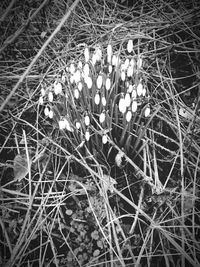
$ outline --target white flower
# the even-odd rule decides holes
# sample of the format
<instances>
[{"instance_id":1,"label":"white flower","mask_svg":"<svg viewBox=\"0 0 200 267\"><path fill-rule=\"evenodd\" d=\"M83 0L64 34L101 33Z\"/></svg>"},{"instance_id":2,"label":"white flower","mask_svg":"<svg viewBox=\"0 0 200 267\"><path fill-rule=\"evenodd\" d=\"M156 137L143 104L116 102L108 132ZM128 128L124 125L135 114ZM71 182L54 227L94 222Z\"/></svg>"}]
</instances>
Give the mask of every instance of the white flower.
<instances>
[{"instance_id":1,"label":"white flower","mask_svg":"<svg viewBox=\"0 0 200 267\"><path fill-rule=\"evenodd\" d=\"M148 106L145 110L145 114L144 112L145 117L148 117L150 114L150 107Z\"/></svg>"},{"instance_id":2,"label":"white flower","mask_svg":"<svg viewBox=\"0 0 200 267\"><path fill-rule=\"evenodd\" d=\"M77 121L75 125L78 130L79 128L80 130L81 126L80 122Z\"/></svg>"},{"instance_id":3,"label":"white flower","mask_svg":"<svg viewBox=\"0 0 200 267\"><path fill-rule=\"evenodd\" d=\"M142 95L145 96L146 94L146 88L143 88Z\"/></svg>"},{"instance_id":4,"label":"white flower","mask_svg":"<svg viewBox=\"0 0 200 267\"><path fill-rule=\"evenodd\" d=\"M99 105L100 101L100 97L99 93L96 93L94 100L95 104L98 105Z\"/></svg>"},{"instance_id":5,"label":"white flower","mask_svg":"<svg viewBox=\"0 0 200 267\"><path fill-rule=\"evenodd\" d=\"M89 49L88 47L85 47L84 53L85 59L86 64L88 62L90 58L90 54Z\"/></svg>"},{"instance_id":6,"label":"white flower","mask_svg":"<svg viewBox=\"0 0 200 267\"><path fill-rule=\"evenodd\" d=\"M85 76L85 81L89 90L90 89L92 88L92 81L91 77L87 76L86 78Z\"/></svg>"},{"instance_id":7,"label":"white flower","mask_svg":"<svg viewBox=\"0 0 200 267\"><path fill-rule=\"evenodd\" d=\"M126 121L129 122L130 122L130 121L132 117L132 112L129 110L126 114Z\"/></svg>"},{"instance_id":8,"label":"white flower","mask_svg":"<svg viewBox=\"0 0 200 267\"><path fill-rule=\"evenodd\" d=\"M142 66L143 60L142 62L142 58L143 57L139 56L138 55L137 66L139 70Z\"/></svg>"},{"instance_id":9,"label":"white flower","mask_svg":"<svg viewBox=\"0 0 200 267\"><path fill-rule=\"evenodd\" d=\"M101 100L103 106L106 106L106 102L107 104L105 96L103 96Z\"/></svg>"},{"instance_id":10,"label":"white flower","mask_svg":"<svg viewBox=\"0 0 200 267\"><path fill-rule=\"evenodd\" d=\"M69 69L71 74L74 74L75 70L75 66L72 62L70 65L70 69Z\"/></svg>"},{"instance_id":11,"label":"white flower","mask_svg":"<svg viewBox=\"0 0 200 267\"><path fill-rule=\"evenodd\" d=\"M133 50L133 41L131 40L129 40L127 44L127 49L128 53L131 53Z\"/></svg>"},{"instance_id":12,"label":"white flower","mask_svg":"<svg viewBox=\"0 0 200 267\"><path fill-rule=\"evenodd\" d=\"M102 143L105 144L108 142L108 137L105 133L102 137Z\"/></svg>"},{"instance_id":13,"label":"white flower","mask_svg":"<svg viewBox=\"0 0 200 267\"><path fill-rule=\"evenodd\" d=\"M117 66L117 57L118 56L114 55L112 57L112 64L113 66Z\"/></svg>"},{"instance_id":14,"label":"white flower","mask_svg":"<svg viewBox=\"0 0 200 267\"><path fill-rule=\"evenodd\" d=\"M78 99L80 94L79 95L79 91L80 90L76 89L74 91L74 96L77 100Z\"/></svg>"},{"instance_id":15,"label":"white flower","mask_svg":"<svg viewBox=\"0 0 200 267\"><path fill-rule=\"evenodd\" d=\"M106 90L109 90L111 86L111 81L109 77L106 79Z\"/></svg>"},{"instance_id":16,"label":"white flower","mask_svg":"<svg viewBox=\"0 0 200 267\"><path fill-rule=\"evenodd\" d=\"M49 114L49 108L47 107L45 107L44 112L45 116L48 116Z\"/></svg>"},{"instance_id":17,"label":"white flower","mask_svg":"<svg viewBox=\"0 0 200 267\"><path fill-rule=\"evenodd\" d=\"M41 88L41 94L44 98L45 94L45 89L43 88Z\"/></svg>"},{"instance_id":18,"label":"white flower","mask_svg":"<svg viewBox=\"0 0 200 267\"><path fill-rule=\"evenodd\" d=\"M112 55L112 47L110 43L107 47L107 55L110 59Z\"/></svg>"},{"instance_id":19,"label":"white flower","mask_svg":"<svg viewBox=\"0 0 200 267\"><path fill-rule=\"evenodd\" d=\"M75 81L74 76L74 74L70 76L70 82L72 85Z\"/></svg>"},{"instance_id":20,"label":"white flower","mask_svg":"<svg viewBox=\"0 0 200 267\"><path fill-rule=\"evenodd\" d=\"M84 121L85 121L85 125L88 126L89 126L90 123L90 119L88 115L86 115Z\"/></svg>"},{"instance_id":21,"label":"white flower","mask_svg":"<svg viewBox=\"0 0 200 267\"><path fill-rule=\"evenodd\" d=\"M97 61L101 61L102 53L102 51L100 47L96 48L95 52Z\"/></svg>"},{"instance_id":22,"label":"white flower","mask_svg":"<svg viewBox=\"0 0 200 267\"><path fill-rule=\"evenodd\" d=\"M48 94L48 98L49 102L53 102L53 93L50 91Z\"/></svg>"},{"instance_id":23,"label":"white flower","mask_svg":"<svg viewBox=\"0 0 200 267\"><path fill-rule=\"evenodd\" d=\"M69 122L65 117L64 120L63 119L65 127L63 128L66 128L68 131L73 132L74 131Z\"/></svg>"},{"instance_id":24,"label":"white flower","mask_svg":"<svg viewBox=\"0 0 200 267\"><path fill-rule=\"evenodd\" d=\"M78 90L81 91L82 91L83 86L82 82L79 82L78 85Z\"/></svg>"},{"instance_id":25,"label":"white flower","mask_svg":"<svg viewBox=\"0 0 200 267\"><path fill-rule=\"evenodd\" d=\"M125 98L125 103L126 107L129 107L131 103L131 98L129 93L126 93Z\"/></svg>"},{"instance_id":26,"label":"white flower","mask_svg":"<svg viewBox=\"0 0 200 267\"><path fill-rule=\"evenodd\" d=\"M82 61L79 61L77 66L78 66L79 69L82 69L83 66Z\"/></svg>"},{"instance_id":27,"label":"white flower","mask_svg":"<svg viewBox=\"0 0 200 267\"><path fill-rule=\"evenodd\" d=\"M129 63L129 59L127 57L124 63L124 68L125 70L128 69Z\"/></svg>"},{"instance_id":28,"label":"white flower","mask_svg":"<svg viewBox=\"0 0 200 267\"><path fill-rule=\"evenodd\" d=\"M61 130L65 129L65 121L64 120L60 120L59 123L59 129Z\"/></svg>"},{"instance_id":29,"label":"white flower","mask_svg":"<svg viewBox=\"0 0 200 267\"><path fill-rule=\"evenodd\" d=\"M133 89L133 85L131 83L128 87L128 88L127 92L130 93L132 93Z\"/></svg>"},{"instance_id":30,"label":"white flower","mask_svg":"<svg viewBox=\"0 0 200 267\"><path fill-rule=\"evenodd\" d=\"M103 79L102 75L98 75L96 83L97 83L97 88L100 89L102 87Z\"/></svg>"},{"instance_id":31,"label":"white flower","mask_svg":"<svg viewBox=\"0 0 200 267\"><path fill-rule=\"evenodd\" d=\"M92 56L92 62L93 66L96 64L97 60L97 55L94 53Z\"/></svg>"},{"instance_id":32,"label":"white flower","mask_svg":"<svg viewBox=\"0 0 200 267\"><path fill-rule=\"evenodd\" d=\"M89 141L90 137L90 133L88 129L85 133L85 137L86 141Z\"/></svg>"},{"instance_id":33,"label":"white flower","mask_svg":"<svg viewBox=\"0 0 200 267\"><path fill-rule=\"evenodd\" d=\"M127 109L126 104L125 100L122 96L119 101L119 111L124 114L126 111L126 107Z\"/></svg>"},{"instance_id":34,"label":"white flower","mask_svg":"<svg viewBox=\"0 0 200 267\"><path fill-rule=\"evenodd\" d=\"M83 68L84 77L85 76L89 76L90 70L89 65L90 64L86 63Z\"/></svg>"},{"instance_id":35,"label":"white flower","mask_svg":"<svg viewBox=\"0 0 200 267\"><path fill-rule=\"evenodd\" d=\"M44 102L43 97L44 96L40 96L39 99L39 104L42 105L43 105Z\"/></svg>"},{"instance_id":36,"label":"white flower","mask_svg":"<svg viewBox=\"0 0 200 267\"><path fill-rule=\"evenodd\" d=\"M103 123L104 122L106 117L105 112L103 112L100 114L99 121L101 123Z\"/></svg>"},{"instance_id":37,"label":"white flower","mask_svg":"<svg viewBox=\"0 0 200 267\"><path fill-rule=\"evenodd\" d=\"M121 80L124 81L125 81L126 75L125 76L125 71L123 69L121 72Z\"/></svg>"},{"instance_id":38,"label":"white flower","mask_svg":"<svg viewBox=\"0 0 200 267\"><path fill-rule=\"evenodd\" d=\"M134 72L133 66L129 65L128 69L127 70L127 75L128 77L132 77Z\"/></svg>"},{"instance_id":39,"label":"white flower","mask_svg":"<svg viewBox=\"0 0 200 267\"><path fill-rule=\"evenodd\" d=\"M49 115L48 115L51 120L53 117L53 111L51 109L49 112Z\"/></svg>"},{"instance_id":40,"label":"white flower","mask_svg":"<svg viewBox=\"0 0 200 267\"><path fill-rule=\"evenodd\" d=\"M135 89L133 90L132 91L131 95L132 99L136 99L137 97L137 93Z\"/></svg>"},{"instance_id":41,"label":"white flower","mask_svg":"<svg viewBox=\"0 0 200 267\"><path fill-rule=\"evenodd\" d=\"M124 158L124 152L120 151L119 151L116 156L115 159L116 165L119 167L121 167L122 161L123 156Z\"/></svg>"},{"instance_id":42,"label":"white flower","mask_svg":"<svg viewBox=\"0 0 200 267\"><path fill-rule=\"evenodd\" d=\"M56 81L54 83L54 93L57 95L62 93L62 84Z\"/></svg>"},{"instance_id":43,"label":"white flower","mask_svg":"<svg viewBox=\"0 0 200 267\"><path fill-rule=\"evenodd\" d=\"M131 110L132 108L132 112L136 112L137 108L137 101L134 100L132 103Z\"/></svg>"},{"instance_id":44,"label":"white flower","mask_svg":"<svg viewBox=\"0 0 200 267\"><path fill-rule=\"evenodd\" d=\"M130 63L130 64L133 68L133 70L136 64L134 58L131 58Z\"/></svg>"},{"instance_id":45,"label":"white flower","mask_svg":"<svg viewBox=\"0 0 200 267\"><path fill-rule=\"evenodd\" d=\"M76 83L80 82L81 78L81 73L79 69L74 73L74 80Z\"/></svg>"},{"instance_id":46,"label":"white flower","mask_svg":"<svg viewBox=\"0 0 200 267\"><path fill-rule=\"evenodd\" d=\"M140 96L142 95L143 91L143 86L141 82L140 82L137 87L137 95Z\"/></svg>"}]
</instances>

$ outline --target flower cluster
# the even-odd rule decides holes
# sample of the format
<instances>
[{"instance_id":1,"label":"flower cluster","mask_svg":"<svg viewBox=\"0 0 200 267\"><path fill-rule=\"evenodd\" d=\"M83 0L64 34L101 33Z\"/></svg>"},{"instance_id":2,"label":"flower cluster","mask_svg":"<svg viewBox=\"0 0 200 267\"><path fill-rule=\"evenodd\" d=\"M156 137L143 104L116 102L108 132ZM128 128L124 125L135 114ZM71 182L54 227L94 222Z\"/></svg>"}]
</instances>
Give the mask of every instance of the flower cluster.
<instances>
[{"instance_id":1,"label":"flower cluster","mask_svg":"<svg viewBox=\"0 0 200 267\"><path fill-rule=\"evenodd\" d=\"M150 113L150 106L148 102L148 94L143 73L143 60L142 56L135 53L133 46L133 41L129 40L126 45L126 55L123 59L118 53L114 52L111 44L108 44L105 50L100 45L92 49L86 46L82 58L76 62L71 62L65 68L60 76L56 78L53 84L48 87L42 86L39 101L40 104L45 106L44 111L45 116L51 119L56 119L60 130L65 130L79 135L80 143L90 140L92 132L101 135L103 144L108 142L109 134L109 130L115 125L121 124L122 127L125 124L130 124L134 115L141 105L145 103L145 108L143 108L143 116L148 117Z\"/></svg>"}]
</instances>

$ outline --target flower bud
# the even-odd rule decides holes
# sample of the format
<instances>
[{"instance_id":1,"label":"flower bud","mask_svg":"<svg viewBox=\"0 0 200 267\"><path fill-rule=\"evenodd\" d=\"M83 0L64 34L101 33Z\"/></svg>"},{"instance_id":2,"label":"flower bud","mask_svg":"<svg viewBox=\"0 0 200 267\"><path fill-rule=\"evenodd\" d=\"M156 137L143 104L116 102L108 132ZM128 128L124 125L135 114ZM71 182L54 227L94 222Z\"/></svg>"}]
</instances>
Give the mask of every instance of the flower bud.
<instances>
[{"instance_id":1,"label":"flower bud","mask_svg":"<svg viewBox=\"0 0 200 267\"><path fill-rule=\"evenodd\" d=\"M128 53L131 53L133 50L133 41L131 40L129 40L127 44L127 49Z\"/></svg>"}]
</instances>

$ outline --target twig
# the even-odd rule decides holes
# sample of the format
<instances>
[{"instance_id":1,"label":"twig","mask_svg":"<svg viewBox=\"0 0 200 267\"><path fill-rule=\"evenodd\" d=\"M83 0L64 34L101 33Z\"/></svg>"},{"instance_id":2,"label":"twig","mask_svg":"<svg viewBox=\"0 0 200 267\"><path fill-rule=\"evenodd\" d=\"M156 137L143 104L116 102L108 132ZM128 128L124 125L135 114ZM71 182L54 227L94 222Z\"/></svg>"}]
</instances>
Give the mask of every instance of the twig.
<instances>
[{"instance_id":1,"label":"twig","mask_svg":"<svg viewBox=\"0 0 200 267\"><path fill-rule=\"evenodd\" d=\"M76 6L80 0L76 0L70 7L68 11L63 17L62 19L54 31L51 35L43 45L29 65L28 67L23 74L19 80L10 93L2 104L0 108L0 112L2 112L2 111L13 95L25 78L26 76L30 71L33 66L39 58L43 52L49 44L53 39L54 37L60 30L63 25L69 17L71 13Z\"/></svg>"},{"instance_id":2,"label":"twig","mask_svg":"<svg viewBox=\"0 0 200 267\"><path fill-rule=\"evenodd\" d=\"M12 8L16 1L17 0L12 0L7 8L5 12L0 19L0 23L4 21L6 17Z\"/></svg>"}]
</instances>

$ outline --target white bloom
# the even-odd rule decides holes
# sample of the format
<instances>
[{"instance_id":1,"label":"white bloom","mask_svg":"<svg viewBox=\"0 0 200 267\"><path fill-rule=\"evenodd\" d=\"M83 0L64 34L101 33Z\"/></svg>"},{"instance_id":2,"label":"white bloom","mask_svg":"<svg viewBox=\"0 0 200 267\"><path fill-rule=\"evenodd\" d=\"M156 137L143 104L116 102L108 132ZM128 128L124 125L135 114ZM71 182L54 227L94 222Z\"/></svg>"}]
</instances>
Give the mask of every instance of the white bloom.
<instances>
[{"instance_id":1,"label":"white bloom","mask_svg":"<svg viewBox=\"0 0 200 267\"><path fill-rule=\"evenodd\" d=\"M132 112L129 110L126 114L126 121L129 122L130 122L130 121L132 117Z\"/></svg>"},{"instance_id":2,"label":"white bloom","mask_svg":"<svg viewBox=\"0 0 200 267\"><path fill-rule=\"evenodd\" d=\"M127 49L128 53L131 53L133 50L133 41L131 40L129 40L127 44Z\"/></svg>"},{"instance_id":3,"label":"white bloom","mask_svg":"<svg viewBox=\"0 0 200 267\"><path fill-rule=\"evenodd\" d=\"M90 119L88 115L86 115L84 121L85 121L85 125L88 126L89 126L90 123Z\"/></svg>"},{"instance_id":4,"label":"white bloom","mask_svg":"<svg viewBox=\"0 0 200 267\"><path fill-rule=\"evenodd\" d=\"M137 93L135 89L133 90L132 91L131 95L132 99L136 99L137 97Z\"/></svg>"},{"instance_id":5,"label":"white bloom","mask_svg":"<svg viewBox=\"0 0 200 267\"><path fill-rule=\"evenodd\" d=\"M133 66L129 65L128 69L127 70L127 75L128 77L132 77L134 72Z\"/></svg>"},{"instance_id":6,"label":"white bloom","mask_svg":"<svg viewBox=\"0 0 200 267\"><path fill-rule=\"evenodd\" d=\"M112 71L112 65L110 63L108 67L108 72L111 73Z\"/></svg>"},{"instance_id":7,"label":"white bloom","mask_svg":"<svg viewBox=\"0 0 200 267\"><path fill-rule=\"evenodd\" d=\"M94 100L95 104L98 105L99 105L100 101L100 97L99 93L96 93Z\"/></svg>"},{"instance_id":8,"label":"white bloom","mask_svg":"<svg viewBox=\"0 0 200 267\"><path fill-rule=\"evenodd\" d=\"M125 100L122 96L119 101L119 111L124 114L126 111L126 107L127 109L126 104Z\"/></svg>"},{"instance_id":9,"label":"white bloom","mask_svg":"<svg viewBox=\"0 0 200 267\"><path fill-rule=\"evenodd\" d=\"M137 66L139 70L142 66L143 60L142 62L142 57L140 56L138 57Z\"/></svg>"},{"instance_id":10,"label":"white bloom","mask_svg":"<svg viewBox=\"0 0 200 267\"><path fill-rule=\"evenodd\" d=\"M55 81L54 84L54 93L57 95L62 93L62 84L59 82Z\"/></svg>"},{"instance_id":11,"label":"white bloom","mask_svg":"<svg viewBox=\"0 0 200 267\"><path fill-rule=\"evenodd\" d=\"M83 68L84 77L85 76L89 76L90 70L89 65L90 64L86 63Z\"/></svg>"},{"instance_id":12,"label":"white bloom","mask_svg":"<svg viewBox=\"0 0 200 267\"><path fill-rule=\"evenodd\" d=\"M81 126L80 122L77 121L75 125L78 130L79 128L80 130Z\"/></svg>"},{"instance_id":13,"label":"white bloom","mask_svg":"<svg viewBox=\"0 0 200 267\"><path fill-rule=\"evenodd\" d=\"M43 105L44 101L42 96L40 96L39 99L39 104L42 105Z\"/></svg>"},{"instance_id":14,"label":"white bloom","mask_svg":"<svg viewBox=\"0 0 200 267\"><path fill-rule=\"evenodd\" d=\"M143 91L143 86L141 82L140 82L137 87L137 95L140 96L142 95Z\"/></svg>"},{"instance_id":15,"label":"white bloom","mask_svg":"<svg viewBox=\"0 0 200 267\"><path fill-rule=\"evenodd\" d=\"M110 59L112 55L112 47L110 43L107 47L107 55Z\"/></svg>"},{"instance_id":16,"label":"white bloom","mask_svg":"<svg viewBox=\"0 0 200 267\"><path fill-rule=\"evenodd\" d=\"M85 47L84 53L85 59L86 64L88 62L90 58L90 54L89 49L88 47Z\"/></svg>"},{"instance_id":17,"label":"white bloom","mask_svg":"<svg viewBox=\"0 0 200 267\"><path fill-rule=\"evenodd\" d=\"M113 66L117 66L117 57L118 56L114 55L112 57L112 64Z\"/></svg>"},{"instance_id":18,"label":"white bloom","mask_svg":"<svg viewBox=\"0 0 200 267\"><path fill-rule=\"evenodd\" d=\"M72 62L70 65L70 69L69 69L71 74L74 74L75 70L75 66Z\"/></svg>"},{"instance_id":19,"label":"white bloom","mask_svg":"<svg viewBox=\"0 0 200 267\"><path fill-rule=\"evenodd\" d=\"M109 90L111 86L111 81L109 77L106 79L106 90Z\"/></svg>"},{"instance_id":20,"label":"white bloom","mask_svg":"<svg viewBox=\"0 0 200 267\"><path fill-rule=\"evenodd\" d=\"M130 64L133 68L133 70L136 64L134 58L131 58L130 63Z\"/></svg>"},{"instance_id":21,"label":"white bloom","mask_svg":"<svg viewBox=\"0 0 200 267\"><path fill-rule=\"evenodd\" d=\"M148 117L150 114L150 107L148 106L145 110L145 114L144 112L145 117Z\"/></svg>"},{"instance_id":22,"label":"white bloom","mask_svg":"<svg viewBox=\"0 0 200 267\"><path fill-rule=\"evenodd\" d=\"M146 88L143 88L142 95L145 96L146 94Z\"/></svg>"},{"instance_id":23,"label":"white bloom","mask_svg":"<svg viewBox=\"0 0 200 267\"><path fill-rule=\"evenodd\" d=\"M61 130L65 129L65 121L64 120L60 120L59 123L59 129Z\"/></svg>"},{"instance_id":24,"label":"white bloom","mask_svg":"<svg viewBox=\"0 0 200 267\"><path fill-rule=\"evenodd\" d=\"M49 114L49 108L47 107L45 107L44 112L45 116L48 116Z\"/></svg>"},{"instance_id":25,"label":"white bloom","mask_svg":"<svg viewBox=\"0 0 200 267\"><path fill-rule=\"evenodd\" d=\"M68 131L73 132L73 128L71 126L69 122L65 117L64 120L63 119L65 127L63 128L66 128Z\"/></svg>"},{"instance_id":26,"label":"white bloom","mask_svg":"<svg viewBox=\"0 0 200 267\"><path fill-rule=\"evenodd\" d=\"M95 51L97 61L101 61L102 53L102 51L100 47L98 47Z\"/></svg>"},{"instance_id":27,"label":"white bloom","mask_svg":"<svg viewBox=\"0 0 200 267\"><path fill-rule=\"evenodd\" d=\"M70 83L73 84L75 82L74 75L73 73L70 77Z\"/></svg>"},{"instance_id":28,"label":"white bloom","mask_svg":"<svg viewBox=\"0 0 200 267\"><path fill-rule=\"evenodd\" d=\"M103 79L102 75L98 75L96 83L97 83L97 88L100 89L102 87Z\"/></svg>"},{"instance_id":29,"label":"white bloom","mask_svg":"<svg viewBox=\"0 0 200 267\"><path fill-rule=\"evenodd\" d=\"M129 59L127 57L124 63L124 66L125 70L128 69L129 63Z\"/></svg>"},{"instance_id":30,"label":"white bloom","mask_svg":"<svg viewBox=\"0 0 200 267\"><path fill-rule=\"evenodd\" d=\"M125 103L126 107L129 107L131 103L131 98L129 93L126 93L125 98Z\"/></svg>"},{"instance_id":31,"label":"white bloom","mask_svg":"<svg viewBox=\"0 0 200 267\"><path fill-rule=\"evenodd\" d=\"M78 66L79 69L82 69L83 66L82 61L79 61L77 66Z\"/></svg>"},{"instance_id":32,"label":"white bloom","mask_svg":"<svg viewBox=\"0 0 200 267\"><path fill-rule=\"evenodd\" d=\"M82 91L83 86L81 81L80 83L79 81L78 86L78 90L81 91Z\"/></svg>"},{"instance_id":33,"label":"white bloom","mask_svg":"<svg viewBox=\"0 0 200 267\"><path fill-rule=\"evenodd\" d=\"M85 137L86 141L89 141L90 137L90 133L88 129L85 133Z\"/></svg>"},{"instance_id":34,"label":"white bloom","mask_svg":"<svg viewBox=\"0 0 200 267\"><path fill-rule=\"evenodd\" d=\"M96 64L97 60L97 55L94 53L92 56L92 62L93 66Z\"/></svg>"},{"instance_id":35,"label":"white bloom","mask_svg":"<svg viewBox=\"0 0 200 267\"><path fill-rule=\"evenodd\" d=\"M104 122L106 117L105 112L103 112L100 114L99 121L101 123L103 123Z\"/></svg>"},{"instance_id":36,"label":"white bloom","mask_svg":"<svg viewBox=\"0 0 200 267\"><path fill-rule=\"evenodd\" d=\"M43 88L41 88L41 94L44 98L45 94L45 89Z\"/></svg>"},{"instance_id":37,"label":"white bloom","mask_svg":"<svg viewBox=\"0 0 200 267\"><path fill-rule=\"evenodd\" d=\"M123 69L121 72L121 80L124 81L125 81L126 75L125 76L125 71Z\"/></svg>"},{"instance_id":38,"label":"white bloom","mask_svg":"<svg viewBox=\"0 0 200 267\"><path fill-rule=\"evenodd\" d=\"M124 152L120 151L119 151L116 156L115 159L116 165L119 167L121 167L122 161L123 156L124 158Z\"/></svg>"},{"instance_id":39,"label":"white bloom","mask_svg":"<svg viewBox=\"0 0 200 267\"><path fill-rule=\"evenodd\" d=\"M136 112L137 110L137 101L134 100L132 103L131 110L132 108L132 112Z\"/></svg>"},{"instance_id":40,"label":"white bloom","mask_svg":"<svg viewBox=\"0 0 200 267\"><path fill-rule=\"evenodd\" d=\"M103 106L106 106L107 101L106 100L105 96L103 96L101 100Z\"/></svg>"},{"instance_id":41,"label":"white bloom","mask_svg":"<svg viewBox=\"0 0 200 267\"><path fill-rule=\"evenodd\" d=\"M50 91L48 94L48 98L49 102L53 102L53 93Z\"/></svg>"},{"instance_id":42,"label":"white bloom","mask_svg":"<svg viewBox=\"0 0 200 267\"><path fill-rule=\"evenodd\" d=\"M53 111L51 109L49 112L49 115L48 115L51 120L53 117Z\"/></svg>"},{"instance_id":43,"label":"white bloom","mask_svg":"<svg viewBox=\"0 0 200 267\"><path fill-rule=\"evenodd\" d=\"M79 69L74 73L74 80L76 83L80 82L81 78L81 73Z\"/></svg>"},{"instance_id":44,"label":"white bloom","mask_svg":"<svg viewBox=\"0 0 200 267\"><path fill-rule=\"evenodd\" d=\"M108 137L105 133L102 137L102 143L105 144L108 142Z\"/></svg>"},{"instance_id":45,"label":"white bloom","mask_svg":"<svg viewBox=\"0 0 200 267\"><path fill-rule=\"evenodd\" d=\"M132 93L133 89L133 85L131 83L128 87L128 88L127 92L130 93Z\"/></svg>"},{"instance_id":46,"label":"white bloom","mask_svg":"<svg viewBox=\"0 0 200 267\"><path fill-rule=\"evenodd\" d=\"M85 79L85 81L89 90L90 89L92 88L92 81L91 77L87 76Z\"/></svg>"},{"instance_id":47,"label":"white bloom","mask_svg":"<svg viewBox=\"0 0 200 267\"><path fill-rule=\"evenodd\" d=\"M79 97L79 91L80 90L76 89L74 91L74 96L77 100Z\"/></svg>"}]
</instances>

